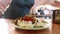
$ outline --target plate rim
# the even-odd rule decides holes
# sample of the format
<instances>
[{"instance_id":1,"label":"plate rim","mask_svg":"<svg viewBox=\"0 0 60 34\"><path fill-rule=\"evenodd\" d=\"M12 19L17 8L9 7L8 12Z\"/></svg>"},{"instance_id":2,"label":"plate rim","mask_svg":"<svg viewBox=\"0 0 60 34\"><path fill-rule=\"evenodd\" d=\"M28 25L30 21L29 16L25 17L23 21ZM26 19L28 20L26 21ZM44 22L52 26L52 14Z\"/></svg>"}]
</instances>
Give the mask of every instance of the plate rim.
<instances>
[{"instance_id":1,"label":"plate rim","mask_svg":"<svg viewBox=\"0 0 60 34\"><path fill-rule=\"evenodd\" d=\"M46 29L50 27L50 25L46 26L48 27L42 28L36 28L28 29L19 27L12 22L10 23L11 25L12 26L19 29L28 30L41 30Z\"/></svg>"}]
</instances>

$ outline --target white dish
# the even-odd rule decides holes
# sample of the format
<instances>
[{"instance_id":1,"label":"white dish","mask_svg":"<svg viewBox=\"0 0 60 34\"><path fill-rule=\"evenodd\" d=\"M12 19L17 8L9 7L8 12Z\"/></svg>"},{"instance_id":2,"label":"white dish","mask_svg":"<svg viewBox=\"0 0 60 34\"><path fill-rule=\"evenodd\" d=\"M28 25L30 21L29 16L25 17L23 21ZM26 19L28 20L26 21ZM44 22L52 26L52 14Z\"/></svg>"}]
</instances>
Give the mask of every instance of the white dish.
<instances>
[{"instance_id":1,"label":"white dish","mask_svg":"<svg viewBox=\"0 0 60 34\"><path fill-rule=\"evenodd\" d=\"M43 28L22 28L16 25L12 22L11 21L11 25L16 28L20 29L29 30L40 30L47 29L52 25L48 22Z\"/></svg>"}]
</instances>

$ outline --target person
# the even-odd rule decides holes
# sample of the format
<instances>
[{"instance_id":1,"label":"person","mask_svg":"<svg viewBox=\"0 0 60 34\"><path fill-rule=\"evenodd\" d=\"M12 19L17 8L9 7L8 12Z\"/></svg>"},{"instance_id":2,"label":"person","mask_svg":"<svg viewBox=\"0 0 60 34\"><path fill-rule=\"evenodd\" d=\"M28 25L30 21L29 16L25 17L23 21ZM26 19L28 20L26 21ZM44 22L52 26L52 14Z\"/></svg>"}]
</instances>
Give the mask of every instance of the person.
<instances>
[{"instance_id":1,"label":"person","mask_svg":"<svg viewBox=\"0 0 60 34\"><path fill-rule=\"evenodd\" d=\"M34 4L34 0L12 0L12 1L9 7L4 13L4 18L11 19L15 19L19 17L22 17L26 15L29 15L30 11L30 9Z\"/></svg>"}]
</instances>

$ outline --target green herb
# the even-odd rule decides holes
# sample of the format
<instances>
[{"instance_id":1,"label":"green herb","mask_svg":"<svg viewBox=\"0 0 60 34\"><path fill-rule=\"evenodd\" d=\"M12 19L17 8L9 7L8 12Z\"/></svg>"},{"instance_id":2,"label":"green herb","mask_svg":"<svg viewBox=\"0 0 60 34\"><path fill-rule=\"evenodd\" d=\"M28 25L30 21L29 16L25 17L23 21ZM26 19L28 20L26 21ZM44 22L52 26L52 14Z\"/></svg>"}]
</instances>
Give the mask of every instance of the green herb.
<instances>
[{"instance_id":1,"label":"green herb","mask_svg":"<svg viewBox=\"0 0 60 34\"><path fill-rule=\"evenodd\" d=\"M43 28L43 26L35 26L32 28Z\"/></svg>"}]
</instances>

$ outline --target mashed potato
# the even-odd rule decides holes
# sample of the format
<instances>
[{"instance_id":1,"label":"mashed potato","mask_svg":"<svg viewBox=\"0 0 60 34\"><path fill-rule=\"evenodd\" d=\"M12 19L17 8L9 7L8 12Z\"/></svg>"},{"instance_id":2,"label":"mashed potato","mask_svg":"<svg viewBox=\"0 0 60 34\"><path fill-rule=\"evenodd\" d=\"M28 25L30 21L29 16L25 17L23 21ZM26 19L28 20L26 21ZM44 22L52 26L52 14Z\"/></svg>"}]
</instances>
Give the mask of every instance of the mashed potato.
<instances>
[{"instance_id":1,"label":"mashed potato","mask_svg":"<svg viewBox=\"0 0 60 34\"><path fill-rule=\"evenodd\" d=\"M48 23L45 21L36 19L35 17L26 16L22 18L19 18L17 21L17 25L22 28L28 28L26 29L31 28L42 28Z\"/></svg>"}]
</instances>

